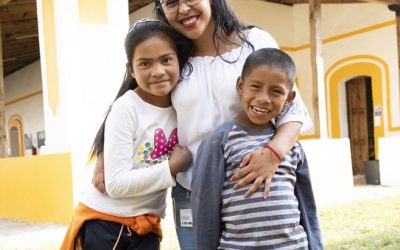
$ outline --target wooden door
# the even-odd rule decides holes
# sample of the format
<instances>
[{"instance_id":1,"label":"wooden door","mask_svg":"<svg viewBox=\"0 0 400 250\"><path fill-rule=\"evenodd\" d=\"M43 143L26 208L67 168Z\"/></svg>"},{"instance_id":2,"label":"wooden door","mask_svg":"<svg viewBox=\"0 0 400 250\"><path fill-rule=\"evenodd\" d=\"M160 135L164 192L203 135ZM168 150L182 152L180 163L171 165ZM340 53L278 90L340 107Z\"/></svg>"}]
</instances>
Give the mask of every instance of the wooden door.
<instances>
[{"instance_id":1,"label":"wooden door","mask_svg":"<svg viewBox=\"0 0 400 250\"><path fill-rule=\"evenodd\" d=\"M347 108L348 116L349 138L350 138L351 152L353 175L360 174L364 174L364 162L369 160L368 135L368 124L367 101L366 77L359 77L350 80L346 82Z\"/></svg>"}]
</instances>

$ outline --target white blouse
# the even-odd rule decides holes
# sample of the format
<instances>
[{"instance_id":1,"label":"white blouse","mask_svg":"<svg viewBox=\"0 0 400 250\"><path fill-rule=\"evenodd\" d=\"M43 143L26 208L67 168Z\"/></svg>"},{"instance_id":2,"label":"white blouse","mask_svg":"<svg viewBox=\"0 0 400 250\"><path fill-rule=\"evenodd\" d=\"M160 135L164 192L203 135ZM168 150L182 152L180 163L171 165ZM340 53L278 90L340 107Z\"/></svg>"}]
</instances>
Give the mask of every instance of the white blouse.
<instances>
[{"instance_id":1,"label":"white blouse","mask_svg":"<svg viewBox=\"0 0 400 250\"><path fill-rule=\"evenodd\" d=\"M172 93L172 102L177 114L178 139L180 144L188 146L195 160L197 150L201 141L214 129L225 121L234 117L240 113L241 109L241 104L240 99L236 91L236 80L240 75L245 61L248 55L253 51L251 47L245 44L237 48L218 57L204 56L206 57L193 57L189 60L193 67L193 72L185 79L179 83ZM305 106L295 86L296 97L291 107L276 118L275 123L277 127L284 123L292 121L298 121L303 123L303 128L307 128L312 127L312 123ZM248 31L247 37L256 49L271 47L278 48L277 44L270 34L258 28L255 27ZM181 185L190 190L192 174L192 166L186 172L177 174L177 180ZM230 63L223 60L232 61L236 63Z\"/></svg>"}]
</instances>

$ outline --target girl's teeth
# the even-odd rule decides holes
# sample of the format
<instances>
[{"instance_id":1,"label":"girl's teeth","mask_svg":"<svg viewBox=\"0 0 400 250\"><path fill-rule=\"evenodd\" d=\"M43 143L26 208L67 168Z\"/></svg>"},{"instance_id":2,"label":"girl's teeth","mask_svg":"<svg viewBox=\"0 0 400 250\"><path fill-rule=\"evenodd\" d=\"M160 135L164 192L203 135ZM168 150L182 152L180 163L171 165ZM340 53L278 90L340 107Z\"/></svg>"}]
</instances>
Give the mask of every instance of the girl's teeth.
<instances>
[{"instance_id":1,"label":"girl's teeth","mask_svg":"<svg viewBox=\"0 0 400 250\"><path fill-rule=\"evenodd\" d=\"M190 17L192 18L184 19L182 22L182 24L186 26L191 25L195 22L197 18L195 17Z\"/></svg>"}]
</instances>

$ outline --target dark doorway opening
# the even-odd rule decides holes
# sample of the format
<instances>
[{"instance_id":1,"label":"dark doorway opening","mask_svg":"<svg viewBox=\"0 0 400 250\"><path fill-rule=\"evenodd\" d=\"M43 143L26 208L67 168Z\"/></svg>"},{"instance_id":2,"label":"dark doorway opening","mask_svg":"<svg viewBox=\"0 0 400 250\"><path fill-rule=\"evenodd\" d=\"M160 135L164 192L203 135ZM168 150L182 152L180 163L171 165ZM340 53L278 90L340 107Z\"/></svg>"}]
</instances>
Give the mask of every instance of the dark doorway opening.
<instances>
[{"instance_id":1,"label":"dark doorway opening","mask_svg":"<svg viewBox=\"0 0 400 250\"><path fill-rule=\"evenodd\" d=\"M351 79L345 83L346 88L347 106L348 130L351 148L352 168L355 184L365 184L365 175L364 166L366 161L375 159L374 123L373 116L373 106L372 91L371 78L367 76L361 76Z\"/></svg>"}]
</instances>

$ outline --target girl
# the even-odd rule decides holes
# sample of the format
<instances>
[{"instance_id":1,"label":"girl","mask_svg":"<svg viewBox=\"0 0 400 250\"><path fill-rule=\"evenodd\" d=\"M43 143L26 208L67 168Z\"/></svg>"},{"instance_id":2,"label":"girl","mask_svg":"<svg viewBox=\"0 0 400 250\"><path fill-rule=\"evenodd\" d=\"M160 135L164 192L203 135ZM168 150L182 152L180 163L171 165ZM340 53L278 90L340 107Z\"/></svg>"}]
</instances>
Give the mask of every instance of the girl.
<instances>
[{"instance_id":1,"label":"girl","mask_svg":"<svg viewBox=\"0 0 400 250\"><path fill-rule=\"evenodd\" d=\"M75 212L61 249L72 249L77 246L86 249L159 249L161 236L160 217L164 216L166 204L166 189L175 185L174 175L186 169L191 162L191 155L188 149L177 144L176 117L170 98L170 93L181 78L180 72L188 58L187 41L166 24L160 21L150 20L139 20L129 31L125 40L125 47L128 63L124 82L113 105L94 142L91 155L96 155L99 150L103 151L104 142L105 184L108 196L91 186L84 192Z\"/></svg>"}]
</instances>

